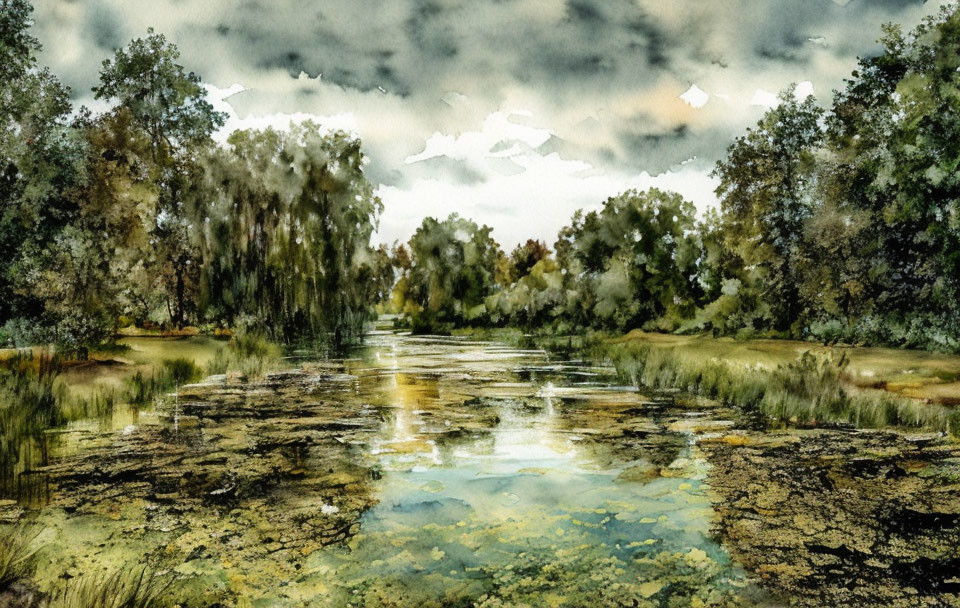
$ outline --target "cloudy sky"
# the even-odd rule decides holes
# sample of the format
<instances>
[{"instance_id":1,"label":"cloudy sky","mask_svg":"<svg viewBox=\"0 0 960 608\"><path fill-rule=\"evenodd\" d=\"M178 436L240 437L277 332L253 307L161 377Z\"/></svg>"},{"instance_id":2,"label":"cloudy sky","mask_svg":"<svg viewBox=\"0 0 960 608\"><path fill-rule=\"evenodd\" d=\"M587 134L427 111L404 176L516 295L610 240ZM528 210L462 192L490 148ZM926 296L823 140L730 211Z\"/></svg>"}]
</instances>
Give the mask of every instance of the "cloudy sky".
<instances>
[{"instance_id":1,"label":"cloudy sky","mask_svg":"<svg viewBox=\"0 0 960 608\"><path fill-rule=\"evenodd\" d=\"M918 0L388 0L327 0L35 0L35 34L45 47L41 60L73 88L76 101L97 108L90 95L101 61L152 26L180 47L183 64L200 75L218 106L232 114L226 129L283 125L309 117L328 128L342 128L360 135L370 160L368 170L385 205L378 240L407 239L425 215L444 216L454 211L494 227L494 234L506 248L531 236L551 241L576 208L596 208L605 198L628 188L657 185L681 192L702 209L714 203L710 170L736 135L757 120L779 90L798 82L800 95L812 93L825 104L859 57L876 52L881 23L893 21L912 27L938 6Z\"/></svg>"}]
</instances>

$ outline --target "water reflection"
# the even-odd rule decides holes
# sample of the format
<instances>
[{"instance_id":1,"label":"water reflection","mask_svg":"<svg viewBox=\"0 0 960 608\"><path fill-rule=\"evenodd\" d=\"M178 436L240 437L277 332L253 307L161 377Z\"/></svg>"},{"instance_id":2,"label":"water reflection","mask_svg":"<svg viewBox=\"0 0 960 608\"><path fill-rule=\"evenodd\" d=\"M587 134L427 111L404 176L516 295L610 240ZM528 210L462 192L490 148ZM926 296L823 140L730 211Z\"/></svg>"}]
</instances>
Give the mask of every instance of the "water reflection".
<instances>
[{"instance_id":1,"label":"water reflection","mask_svg":"<svg viewBox=\"0 0 960 608\"><path fill-rule=\"evenodd\" d=\"M479 342L380 335L373 338L372 354L350 370L359 377L384 376L364 397L383 410L385 423L368 454L385 473L376 485L377 504L362 516L360 532L348 548L311 556L311 565L332 582L329 595L318 606L350 601L360 605L426 605L440 596L451 604L468 602L484 605L523 603L594 606L602 595L608 605L632 605L641 600L664 605L746 605L765 601L709 535L712 510L702 485L704 464L686 435L670 432L645 416L649 400L613 385L598 371L548 361L544 352L516 350ZM617 454L615 436L623 438L625 420L635 427L641 420L652 425L659 439ZM669 477L662 476L653 461L661 462Z\"/></svg>"},{"instance_id":2,"label":"water reflection","mask_svg":"<svg viewBox=\"0 0 960 608\"><path fill-rule=\"evenodd\" d=\"M444 605L595 605L599 596L608 605L749 605L765 601L709 534L712 513L703 483L704 462L683 426L685 412L614 384L609 371L551 358L544 352L456 338L416 337L377 331L354 359L311 363L253 384L223 382L184 388L178 400L98 429L77 424L67 436L71 445L42 470L54 481L49 504L37 514L64 541L48 553L40 581L145 557L179 573L181 593L195 605L236 605L240 597L266 606L401 606Z\"/></svg>"}]
</instances>

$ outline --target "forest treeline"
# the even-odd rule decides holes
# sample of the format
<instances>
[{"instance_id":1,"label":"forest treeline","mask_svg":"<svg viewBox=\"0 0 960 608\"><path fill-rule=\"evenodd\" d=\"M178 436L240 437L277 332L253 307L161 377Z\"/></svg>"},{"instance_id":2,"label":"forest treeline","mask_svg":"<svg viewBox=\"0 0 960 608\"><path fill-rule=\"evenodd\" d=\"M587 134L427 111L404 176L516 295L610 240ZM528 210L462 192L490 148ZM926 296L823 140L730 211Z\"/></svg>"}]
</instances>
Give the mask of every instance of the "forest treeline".
<instances>
[{"instance_id":1,"label":"forest treeline","mask_svg":"<svg viewBox=\"0 0 960 608\"><path fill-rule=\"evenodd\" d=\"M862 59L828 109L787 89L760 121L735 141L715 169L720 207L698 217L691 202L666 191L626 192L607 200L597 211L577 212L552 244L531 240L507 254L492 237L490 228L458 216L426 219L406 244L370 246L382 206L364 174L365 159L358 139L305 123L285 131L238 131L221 145L211 137L226 121L209 103L199 77L181 67L176 47L152 30L104 61L95 95L111 108L99 114L71 106L68 89L36 60L40 43L29 34L31 8L27 0L0 0L0 294L0 340L13 345L49 342L81 352L111 338L124 323L253 328L283 342L318 339L341 343L357 338L375 308L402 314L416 331L446 331L457 327L509 325L565 331L633 329L809 339L959 350L960 337L960 14L945 7L908 35L895 25L885 26L880 54Z\"/></svg>"},{"instance_id":2,"label":"forest treeline","mask_svg":"<svg viewBox=\"0 0 960 608\"><path fill-rule=\"evenodd\" d=\"M394 247L393 259L401 274L391 302L392 310L408 315L415 329L434 330L466 325L505 324L566 330L593 328L621 331L632 328L677 332L709 332L719 335L782 337L960 350L960 12L944 7L908 35L895 25L884 27L881 53L861 60L826 110L811 97L798 99L791 88L779 95L779 104L732 144L714 172L720 206L698 219L692 204L667 191L627 192L606 201L598 211L577 212L552 246L532 240L505 255L491 239L489 229L454 215L443 221L427 218L408 244Z\"/></svg>"},{"instance_id":3,"label":"forest treeline","mask_svg":"<svg viewBox=\"0 0 960 608\"><path fill-rule=\"evenodd\" d=\"M18 345L50 342L77 352L111 339L119 324L213 325L255 327L282 341L318 338L342 343L359 334L372 309L373 252L369 244L381 206L363 172L364 159L359 141L342 133L321 134L315 124L303 124L283 133L270 130L234 132L225 145L216 145L211 136L226 120L208 101L199 77L180 66L177 48L152 30L103 61L95 97L111 106L100 115L72 107L68 90L55 75L36 63L40 44L29 33L32 6L25 0L0 0L0 253L0 327L5 342Z\"/></svg>"}]
</instances>

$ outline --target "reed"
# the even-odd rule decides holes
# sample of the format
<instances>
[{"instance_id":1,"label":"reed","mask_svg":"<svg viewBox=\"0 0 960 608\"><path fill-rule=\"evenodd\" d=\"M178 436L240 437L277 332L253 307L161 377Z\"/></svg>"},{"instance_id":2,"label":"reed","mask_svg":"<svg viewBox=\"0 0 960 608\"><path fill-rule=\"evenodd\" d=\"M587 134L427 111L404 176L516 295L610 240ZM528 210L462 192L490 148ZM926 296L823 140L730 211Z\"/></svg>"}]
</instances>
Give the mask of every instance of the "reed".
<instances>
[{"instance_id":1,"label":"reed","mask_svg":"<svg viewBox=\"0 0 960 608\"><path fill-rule=\"evenodd\" d=\"M831 424L845 423L868 428L902 427L960 434L960 411L875 390L855 388L846 373L848 362L845 356L821 355L805 352L794 361L773 366L753 365L736 365L712 358L699 357L686 351L644 343L613 343L599 347L603 357L614 366L622 382L659 389L676 389L760 413L775 423Z\"/></svg>"}]
</instances>

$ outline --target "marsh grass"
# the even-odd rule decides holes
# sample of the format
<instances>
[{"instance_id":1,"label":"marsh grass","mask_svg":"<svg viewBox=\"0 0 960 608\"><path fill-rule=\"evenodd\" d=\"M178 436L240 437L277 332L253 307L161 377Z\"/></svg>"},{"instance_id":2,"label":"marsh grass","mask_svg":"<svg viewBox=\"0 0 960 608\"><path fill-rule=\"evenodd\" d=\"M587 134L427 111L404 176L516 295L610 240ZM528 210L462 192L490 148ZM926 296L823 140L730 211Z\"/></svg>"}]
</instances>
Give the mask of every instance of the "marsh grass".
<instances>
[{"instance_id":1,"label":"marsh grass","mask_svg":"<svg viewBox=\"0 0 960 608\"><path fill-rule=\"evenodd\" d=\"M43 431L65 421L60 406L66 392L57 378L62 368L59 357L43 352L37 354L19 354L5 361L0 368L0 488L9 489L14 482L13 470L22 457L21 448L25 441L35 442L43 450Z\"/></svg>"},{"instance_id":2,"label":"marsh grass","mask_svg":"<svg viewBox=\"0 0 960 608\"><path fill-rule=\"evenodd\" d=\"M206 371L209 375L223 374L229 371L236 371L247 379L260 378L266 373L276 368L282 358L283 352L281 347L262 334L251 332L245 332L235 335L225 346L220 348L212 360L208 363Z\"/></svg>"},{"instance_id":3,"label":"marsh grass","mask_svg":"<svg viewBox=\"0 0 960 608\"><path fill-rule=\"evenodd\" d=\"M182 358L165 359L156 371L146 374L140 371L126 380L127 391L125 397L129 403L137 405L148 403L161 393L171 390L178 386L198 381L204 376L203 370L190 359Z\"/></svg>"},{"instance_id":4,"label":"marsh grass","mask_svg":"<svg viewBox=\"0 0 960 608\"><path fill-rule=\"evenodd\" d=\"M0 590L4 589L14 582L31 577L34 572L36 564L35 556L39 548L37 541L40 532L22 524L0 526Z\"/></svg>"},{"instance_id":5,"label":"marsh grass","mask_svg":"<svg viewBox=\"0 0 960 608\"><path fill-rule=\"evenodd\" d=\"M66 582L53 593L47 608L151 608L164 605L163 599L172 583L170 576L160 576L147 567L132 567L118 570L112 573L84 575Z\"/></svg>"},{"instance_id":6,"label":"marsh grass","mask_svg":"<svg viewBox=\"0 0 960 608\"><path fill-rule=\"evenodd\" d=\"M794 361L773 366L735 364L649 343L623 342L595 346L594 352L611 361L622 382L659 389L676 389L760 413L775 423L790 424L829 424L846 423L869 428L898 427L916 428L956 434L960 431L960 410L910 399L881 391L855 388L847 374L848 360L845 355L803 353Z\"/></svg>"}]
</instances>

